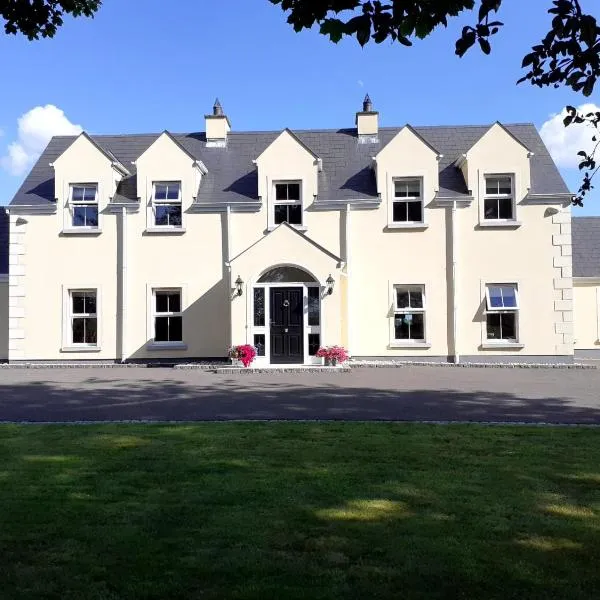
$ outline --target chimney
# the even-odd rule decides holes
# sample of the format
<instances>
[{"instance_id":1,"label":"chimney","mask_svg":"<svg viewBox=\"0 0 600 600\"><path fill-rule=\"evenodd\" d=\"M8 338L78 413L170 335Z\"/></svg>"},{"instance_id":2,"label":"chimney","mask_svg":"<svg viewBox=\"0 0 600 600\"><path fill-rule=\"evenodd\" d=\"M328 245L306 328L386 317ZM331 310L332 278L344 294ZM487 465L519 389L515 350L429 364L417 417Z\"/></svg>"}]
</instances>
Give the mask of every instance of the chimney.
<instances>
[{"instance_id":1,"label":"chimney","mask_svg":"<svg viewBox=\"0 0 600 600\"><path fill-rule=\"evenodd\" d=\"M232 129L228 118L224 113L222 107L217 97L213 107L213 113L210 115L205 115L206 139L206 145L209 147L225 147L227 140L227 134Z\"/></svg>"},{"instance_id":2,"label":"chimney","mask_svg":"<svg viewBox=\"0 0 600 600\"><path fill-rule=\"evenodd\" d=\"M366 143L378 143L378 112L374 111L372 102L368 94L364 97L363 106L363 110L356 113L356 123L359 142Z\"/></svg>"}]
</instances>

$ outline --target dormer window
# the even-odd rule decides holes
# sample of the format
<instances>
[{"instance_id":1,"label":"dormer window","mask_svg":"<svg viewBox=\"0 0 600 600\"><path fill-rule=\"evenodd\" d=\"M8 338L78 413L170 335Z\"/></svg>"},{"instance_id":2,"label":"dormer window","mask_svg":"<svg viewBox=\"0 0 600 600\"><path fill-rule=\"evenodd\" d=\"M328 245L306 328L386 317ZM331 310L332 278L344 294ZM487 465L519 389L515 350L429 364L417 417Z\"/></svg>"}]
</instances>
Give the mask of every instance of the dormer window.
<instances>
[{"instance_id":1,"label":"dormer window","mask_svg":"<svg viewBox=\"0 0 600 600\"><path fill-rule=\"evenodd\" d=\"M154 182L153 204L154 222L154 227L182 228L182 213L181 182Z\"/></svg>"},{"instance_id":2,"label":"dormer window","mask_svg":"<svg viewBox=\"0 0 600 600\"><path fill-rule=\"evenodd\" d=\"M421 179L415 178L394 179L394 193L392 213L392 221L395 223L423 223L423 211L422 184Z\"/></svg>"},{"instance_id":3,"label":"dormer window","mask_svg":"<svg viewBox=\"0 0 600 600\"><path fill-rule=\"evenodd\" d=\"M301 182L279 182L275 184L275 200L273 204L274 215L273 221L276 226L286 221L289 225L302 225L302 213L301 186Z\"/></svg>"},{"instance_id":4,"label":"dormer window","mask_svg":"<svg viewBox=\"0 0 600 600\"><path fill-rule=\"evenodd\" d=\"M71 194L70 203L72 219L71 222L73 228L78 228L97 229L99 224L98 213L97 184L79 184L71 186Z\"/></svg>"},{"instance_id":5,"label":"dormer window","mask_svg":"<svg viewBox=\"0 0 600 600\"><path fill-rule=\"evenodd\" d=\"M484 220L510 221L515 219L513 184L513 178L508 175L485 176Z\"/></svg>"}]
</instances>

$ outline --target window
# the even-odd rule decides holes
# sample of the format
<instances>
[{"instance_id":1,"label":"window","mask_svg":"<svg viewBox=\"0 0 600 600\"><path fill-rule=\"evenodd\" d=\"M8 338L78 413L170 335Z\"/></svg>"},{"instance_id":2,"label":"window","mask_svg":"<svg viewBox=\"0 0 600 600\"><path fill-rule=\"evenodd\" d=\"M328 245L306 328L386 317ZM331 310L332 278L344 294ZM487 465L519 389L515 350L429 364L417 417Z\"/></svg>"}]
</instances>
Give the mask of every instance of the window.
<instances>
[{"instance_id":1,"label":"window","mask_svg":"<svg viewBox=\"0 0 600 600\"><path fill-rule=\"evenodd\" d=\"M265 289L261 287L259 288L254 288L254 327L261 327L265 326Z\"/></svg>"},{"instance_id":2,"label":"window","mask_svg":"<svg viewBox=\"0 0 600 600\"><path fill-rule=\"evenodd\" d=\"M424 290L424 286L395 286L394 291L395 295L394 302L394 336L395 340L415 342L425 342L425 319Z\"/></svg>"},{"instance_id":3,"label":"window","mask_svg":"<svg viewBox=\"0 0 600 600\"><path fill-rule=\"evenodd\" d=\"M277 225L286 222L293 225L302 225L302 217L301 186L299 182L291 182L287 183L275 183L275 190L274 215L274 224Z\"/></svg>"},{"instance_id":4,"label":"window","mask_svg":"<svg viewBox=\"0 0 600 600\"><path fill-rule=\"evenodd\" d=\"M182 213L181 186L180 182L161 182L154 184L153 208L154 214L154 225L158 227L182 228Z\"/></svg>"},{"instance_id":5,"label":"window","mask_svg":"<svg viewBox=\"0 0 600 600\"><path fill-rule=\"evenodd\" d=\"M309 356L315 356L320 347L320 333L308 333L308 342Z\"/></svg>"},{"instance_id":6,"label":"window","mask_svg":"<svg viewBox=\"0 0 600 600\"><path fill-rule=\"evenodd\" d=\"M514 220L514 212L512 186L512 176L489 176L485 178L486 191L484 201L484 220Z\"/></svg>"},{"instance_id":7,"label":"window","mask_svg":"<svg viewBox=\"0 0 600 600\"><path fill-rule=\"evenodd\" d=\"M517 321L519 305L518 300L518 292L516 284L491 284L486 287L486 312L487 340L517 342Z\"/></svg>"},{"instance_id":8,"label":"window","mask_svg":"<svg viewBox=\"0 0 600 600\"><path fill-rule=\"evenodd\" d=\"M182 342L182 324L183 318L182 313L181 290L154 290L154 342L160 342L164 343L175 342Z\"/></svg>"},{"instance_id":9,"label":"window","mask_svg":"<svg viewBox=\"0 0 600 600\"><path fill-rule=\"evenodd\" d=\"M393 222L423 222L423 206L421 190L421 179L399 179L394 181L394 195L392 211L392 218Z\"/></svg>"},{"instance_id":10,"label":"window","mask_svg":"<svg viewBox=\"0 0 600 600\"><path fill-rule=\"evenodd\" d=\"M265 334L254 334L254 346L256 350L257 356L261 357L265 356Z\"/></svg>"},{"instance_id":11,"label":"window","mask_svg":"<svg viewBox=\"0 0 600 600\"><path fill-rule=\"evenodd\" d=\"M320 288L315 286L307 288L308 300L308 326L320 326Z\"/></svg>"},{"instance_id":12,"label":"window","mask_svg":"<svg viewBox=\"0 0 600 600\"><path fill-rule=\"evenodd\" d=\"M96 290L70 290L70 313L69 317L70 321L71 339L70 341L72 345L81 346L97 346L98 315L97 314L97 294Z\"/></svg>"},{"instance_id":13,"label":"window","mask_svg":"<svg viewBox=\"0 0 600 600\"><path fill-rule=\"evenodd\" d=\"M97 184L82 184L71 186L71 203L72 227L77 228L98 228L99 222L98 215Z\"/></svg>"}]
</instances>

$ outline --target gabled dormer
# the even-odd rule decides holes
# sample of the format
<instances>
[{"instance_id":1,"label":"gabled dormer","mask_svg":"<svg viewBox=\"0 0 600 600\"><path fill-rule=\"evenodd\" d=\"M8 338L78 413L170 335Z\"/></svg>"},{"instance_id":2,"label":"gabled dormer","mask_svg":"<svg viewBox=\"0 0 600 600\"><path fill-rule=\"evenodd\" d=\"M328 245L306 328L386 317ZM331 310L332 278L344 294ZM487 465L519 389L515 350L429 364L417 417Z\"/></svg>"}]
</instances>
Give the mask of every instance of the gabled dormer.
<instances>
[{"instance_id":1,"label":"gabled dormer","mask_svg":"<svg viewBox=\"0 0 600 600\"><path fill-rule=\"evenodd\" d=\"M439 185L439 159L443 156L410 126L406 124L374 158L374 162L378 192L387 209L387 222L389 228L423 228L427 226L426 207L434 198Z\"/></svg>"},{"instance_id":2,"label":"gabled dormer","mask_svg":"<svg viewBox=\"0 0 600 600\"><path fill-rule=\"evenodd\" d=\"M102 229L102 213L113 196L121 179L130 174L127 168L107 149L83 131L51 165L54 169L55 195L63 234L99 234Z\"/></svg>"},{"instance_id":3,"label":"gabled dormer","mask_svg":"<svg viewBox=\"0 0 600 600\"><path fill-rule=\"evenodd\" d=\"M147 222L146 233L181 233L185 231L185 214L197 196L201 181L207 170L203 162L194 156L177 140L168 132L164 131L157 138L135 162L138 194L141 204L146 207Z\"/></svg>"},{"instance_id":4,"label":"gabled dormer","mask_svg":"<svg viewBox=\"0 0 600 600\"><path fill-rule=\"evenodd\" d=\"M268 213L268 227L273 228L284 221L298 228L306 227L306 210L312 203L318 192L318 174L322 167L322 160L290 130L285 128L277 137L254 161L258 171L258 194Z\"/></svg>"},{"instance_id":5,"label":"gabled dormer","mask_svg":"<svg viewBox=\"0 0 600 600\"><path fill-rule=\"evenodd\" d=\"M461 169L470 195L475 198L478 212L478 221L480 226L490 227L503 226L519 226L518 205L526 197L531 186L531 176L530 159L534 154L505 127L497 121L467 152L458 158L456 165Z\"/></svg>"}]
</instances>

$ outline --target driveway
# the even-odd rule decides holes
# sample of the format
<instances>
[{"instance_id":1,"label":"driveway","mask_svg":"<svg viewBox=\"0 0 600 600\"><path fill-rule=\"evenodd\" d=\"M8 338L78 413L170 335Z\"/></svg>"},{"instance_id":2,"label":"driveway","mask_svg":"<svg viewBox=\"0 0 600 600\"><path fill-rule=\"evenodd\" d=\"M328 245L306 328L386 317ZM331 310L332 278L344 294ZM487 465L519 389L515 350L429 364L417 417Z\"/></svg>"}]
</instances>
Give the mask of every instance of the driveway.
<instances>
[{"instance_id":1,"label":"driveway","mask_svg":"<svg viewBox=\"0 0 600 600\"><path fill-rule=\"evenodd\" d=\"M0 369L0 421L97 421L120 420L181 421L243 419L486 421L542 422L600 424L600 370L519 369L422 367L360 368L348 373L284 373L231 375L159 368Z\"/></svg>"}]
</instances>

